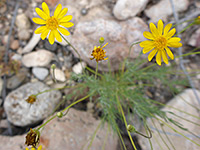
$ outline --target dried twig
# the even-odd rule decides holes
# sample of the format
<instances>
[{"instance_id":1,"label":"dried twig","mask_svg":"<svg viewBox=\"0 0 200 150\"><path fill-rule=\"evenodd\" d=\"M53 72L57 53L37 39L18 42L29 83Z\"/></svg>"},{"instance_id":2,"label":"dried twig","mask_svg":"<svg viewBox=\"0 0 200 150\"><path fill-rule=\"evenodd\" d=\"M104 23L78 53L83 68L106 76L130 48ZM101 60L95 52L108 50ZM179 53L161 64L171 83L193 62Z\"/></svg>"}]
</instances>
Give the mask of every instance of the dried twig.
<instances>
[{"instance_id":1,"label":"dried twig","mask_svg":"<svg viewBox=\"0 0 200 150\"><path fill-rule=\"evenodd\" d=\"M182 52L182 47L179 47L178 50L180 58L180 67L183 71L187 78L191 87L192 87L193 91L194 94L200 106L200 100L196 92L196 87L195 89L194 84L186 69L185 68L183 61ZM173 14L175 19L176 25L177 23L178 24L180 23L178 15L178 13L176 13L173 0L170 0L171 5L173 12ZM180 32L179 27L178 25L176 27L177 33L178 33ZM179 35L177 36L181 38L181 35Z\"/></svg>"}]
</instances>

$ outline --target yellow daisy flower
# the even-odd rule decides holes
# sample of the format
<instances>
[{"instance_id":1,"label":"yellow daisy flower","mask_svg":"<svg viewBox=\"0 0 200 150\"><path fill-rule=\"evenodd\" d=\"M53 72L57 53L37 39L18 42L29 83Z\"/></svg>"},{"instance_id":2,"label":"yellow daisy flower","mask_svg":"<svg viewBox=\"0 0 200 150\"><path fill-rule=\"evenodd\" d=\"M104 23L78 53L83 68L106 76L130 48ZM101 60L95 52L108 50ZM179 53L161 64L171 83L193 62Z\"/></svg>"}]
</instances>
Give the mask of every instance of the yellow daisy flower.
<instances>
[{"instance_id":1,"label":"yellow daisy flower","mask_svg":"<svg viewBox=\"0 0 200 150\"><path fill-rule=\"evenodd\" d=\"M175 34L176 30L175 28L171 29L172 25L173 24L167 24L164 28L163 21L161 20L159 20L157 25L157 29L156 27L153 23L149 23L151 24L149 25L151 33L147 31L145 31L143 32L143 36L149 40L144 41L140 43L140 45L143 49L143 52L144 54L150 51L151 51L149 55L148 54L148 59L150 62L155 55L156 55L156 61L158 65L161 65L161 57L165 63L168 64L168 59L167 54L173 61L174 57L174 56L169 47L172 47L177 48L182 46L182 43L178 43L182 40L178 37L171 37Z\"/></svg>"},{"instance_id":2,"label":"yellow daisy flower","mask_svg":"<svg viewBox=\"0 0 200 150\"><path fill-rule=\"evenodd\" d=\"M60 33L61 33L64 35L70 35L70 32L66 29L65 28L68 28L73 26L74 25L72 22L68 22L72 19L72 16L71 15L65 16L68 10L67 8L63 8L62 10L62 5L60 4L59 3L55 10L53 16L50 16L50 11L46 3L44 1L42 4L42 11L39 7L35 9L36 13L42 18L34 18L32 19L36 24L43 25L35 30L35 34L41 34L41 37L43 41L47 36L49 34L49 40L50 44L53 44L55 40L55 37L58 42L61 42L62 40ZM62 27L66 27L64 28ZM48 33L50 32L50 34Z\"/></svg>"},{"instance_id":3,"label":"yellow daisy flower","mask_svg":"<svg viewBox=\"0 0 200 150\"><path fill-rule=\"evenodd\" d=\"M89 59L92 59L90 60L96 59L96 62L103 60L107 60L109 58L103 58L107 55L106 54L105 50L102 49L109 43L106 43L105 45L101 47L101 46L96 47L96 45L94 48L91 55L92 56L94 57Z\"/></svg>"},{"instance_id":4,"label":"yellow daisy flower","mask_svg":"<svg viewBox=\"0 0 200 150\"><path fill-rule=\"evenodd\" d=\"M42 150L42 145L40 145L37 149L38 150ZM32 147L31 150L37 150L34 148ZM29 150L29 148L24 149L27 150Z\"/></svg>"}]
</instances>

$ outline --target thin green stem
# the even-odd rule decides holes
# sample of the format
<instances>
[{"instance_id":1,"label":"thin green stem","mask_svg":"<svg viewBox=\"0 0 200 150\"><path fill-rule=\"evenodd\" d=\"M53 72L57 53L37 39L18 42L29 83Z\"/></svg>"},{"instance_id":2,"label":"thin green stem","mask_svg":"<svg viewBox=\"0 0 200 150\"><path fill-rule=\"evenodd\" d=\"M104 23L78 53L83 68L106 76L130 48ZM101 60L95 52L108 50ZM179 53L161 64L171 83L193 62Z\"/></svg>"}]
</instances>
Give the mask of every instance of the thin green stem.
<instances>
[{"instance_id":1,"label":"thin green stem","mask_svg":"<svg viewBox=\"0 0 200 150\"><path fill-rule=\"evenodd\" d=\"M177 36L185 31L193 25L195 24L193 22L187 26L181 31L174 36Z\"/></svg>"},{"instance_id":2,"label":"thin green stem","mask_svg":"<svg viewBox=\"0 0 200 150\"><path fill-rule=\"evenodd\" d=\"M126 127L127 127L127 122L125 117L124 112L120 103L117 93L116 92L116 97L118 105L119 108L122 114L123 119ZM127 132L128 134L133 147L134 147L135 150L137 150L137 149L134 143L131 135L129 131L127 129Z\"/></svg>"},{"instance_id":3,"label":"thin green stem","mask_svg":"<svg viewBox=\"0 0 200 150\"><path fill-rule=\"evenodd\" d=\"M95 79L96 79L98 72L98 63L97 61L96 66Z\"/></svg>"}]
</instances>

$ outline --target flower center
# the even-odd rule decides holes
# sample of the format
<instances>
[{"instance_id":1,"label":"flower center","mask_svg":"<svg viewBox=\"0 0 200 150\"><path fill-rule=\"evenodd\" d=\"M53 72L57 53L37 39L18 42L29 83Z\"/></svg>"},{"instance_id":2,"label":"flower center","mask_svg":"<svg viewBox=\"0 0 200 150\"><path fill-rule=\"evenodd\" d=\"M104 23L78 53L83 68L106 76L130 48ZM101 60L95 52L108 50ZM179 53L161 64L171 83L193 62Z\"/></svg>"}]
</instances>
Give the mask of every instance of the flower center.
<instances>
[{"instance_id":1,"label":"flower center","mask_svg":"<svg viewBox=\"0 0 200 150\"><path fill-rule=\"evenodd\" d=\"M104 60L104 58L106 55L105 56L105 51L101 48L95 48L97 49L93 50L92 55L97 61L102 60Z\"/></svg>"},{"instance_id":2,"label":"flower center","mask_svg":"<svg viewBox=\"0 0 200 150\"><path fill-rule=\"evenodd\" d=\"M53 15L52 17L48 18L46 23L46 27L51 30L56 30L58 27L58 22L57 17L56 19Z\"/></svg>"},{"instance_id":3,"label":"flower center","mask_svg":"<svg viewBox=\"0 0 200 150\"><path fill-rule=\"evenodd\" d=\"M154 42L155 46L156 49L160 50L164 49L167 45L167 39L166 38L161 36L162 37L158 37Z\"/></svg>"}]
</instances>

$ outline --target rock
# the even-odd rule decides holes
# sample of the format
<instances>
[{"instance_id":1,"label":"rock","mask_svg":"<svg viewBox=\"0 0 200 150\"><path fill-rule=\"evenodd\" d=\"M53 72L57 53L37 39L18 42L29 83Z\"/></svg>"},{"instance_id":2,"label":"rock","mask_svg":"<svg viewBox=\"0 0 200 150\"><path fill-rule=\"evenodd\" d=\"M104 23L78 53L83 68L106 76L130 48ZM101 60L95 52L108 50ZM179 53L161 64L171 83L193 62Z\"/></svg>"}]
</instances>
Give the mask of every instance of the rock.
<instances>
[{"instance_id":1,"label":"rock","mask_svg":"<svg viewBox=\"0 0 200 150\"><path fill-rule=\"evenodd\" d=\"M58 146L60 150L79 150L83 149L84 150L88 149L89 143L90 143L90 139L94 133L97 127L100 123L101 121L94 118L91 113L76 110L72 108L65 117L61 118L62 119L57 118L51 121L44 129L41 136L41 145L44 145L44 148L50 150L54 150L58 148ZM108 128L107 124L105 124L105 126L100 128L98 131L96 136L91 146L91 150L102 150L104 144L103 144L105 141L105 145L104 149L107 150L115 150L117 147L117 137L112 134L114 133L110 132L107 136Z\"/></svg>"},{"instance_id":2,"label":"rock","mask_svg":"<svg viewBox=\"0 0 200 150\"><path fill-rule=\"evenodd\" d=\"M7 44L8 40L8 35L5 35L2 40L2 42L5 46ZM12 35L10 38L10 45L14 40L13 36Z\"/></svg>"},{"instance_id":3,"label":"rock","mask_svg":"<svg viewBox=\"0 0 200 150\"><path fill-rule=\"evenodd\" d=\"M57 43L54 43L52 46L47 39L46 41L45 39L45 44L44 45L45 49L53 51L57 50Z\"/></svg>"},{"instance_id":4,"label":"rock","mask_svg":"<svg viewBox=\"0 0 200 150\"><path fill-rule=\"evenodd\" d=\"M94 118L91 113L76 110L72 108L71 108L67 115L64 117L60 119L56 118L49 122L41 132L40 145L42 145L43 149L51 150L55 150L59 148L59 150L87 150L90 140L91 137L94 133L101 121ZM105 123L104 127L100 127L94 140L92 143L91 150L102 150L103 148L106 150L115 150L117 149L118 141L117 135L114 135L112 131L110 133L110 129L109 129L107 124ZM0 140L1 150L21 149L25 149L25 145L24 143L26 134L22 135L16 136L4 136L0 135ZM105 142L105 147L104 145Z\"/></svg>"},{"instance_id":5,"label":"rock","mask_svg":"<svg viewBox=\"0 0 200 150\"><path fill-rule=\"evenodd\" d=\"M77 74L81 74L85 68L86 67L86 63L84 62L80 62L78 63L72 67L72 71Z\"/></svg>"},{"instance_id":6,"label":"rock","mask_svg":"<svg viewBox=\"0 0 200 150\"><path fill-rule=\"evenodd\" d=\"M27 45L23 48L22 52L23 54L26 53L31 52L38 43L40 40L40 34L33 34L32 38L30 40Z\"/></svg>"},{"instance_id":7,"label":"rock","mask_svg":"<svg viewBox=\"0 0 200 150\"><path fill-rule=\"evenodd\" d=\"M106 57L109 57L109 59L111 66L112 71L114 70L118 70L119 68L119 64L128 56L129 52L129 48L131 44L137 41L145 40L143 36L143 31L148 30L147 26L143 21L143 20L137 17L134 17L134 18L121 22L113 20L109 20L101 19L83 22L78 23L72 37L72 41L71 42L74 47L76 47L81 56L81 58L91 66L95 68L96 66L96 61L94 60L90 60L92 51L94 47L99 45L98 41L100 37L104 37L106 44L108 41L108 45L105 47L106 53ZM138 43L132 49L130 56L131 60L133 60L138 57L140 52L141 52L141 48ZM109 71L107 61L103 61L99 63L99 70L104 71ZM76 53L72 51L76 57L78 57ZM144 57L144 55L141 56Z\"/></svg>"},{"instance_id":8,"label":"rock","mask_svg":"<svg viewBox=\"0 0 200 150\"><path fill-rule=\"evenodd\" d=\"M40 79L38 80L43 80L47 77L49 73L48 69L45 68L35 67L32 69L32 72L36 78Z\"/></svg>"},{"instance_id":9,"label":"rock","mask_svg":"<svg viewBox=\"0 0 200 150\"><path fill-rule=\"evenodd\" d=\"M10 48L14 50L15 50L19 48L19 41L17 40L15 40L11 43Z\"/></svg>"},{"instance_id":10,"label":"rock","mask_svg":"<svg viewBox=\"0 0 200 150\"><path fill-rule=\"evenodd\" d=\"M169 0L162 0L156 4L145 10L145 14L150 18L151 18L151 21L156 22L160 19L164 20L165 22L167 18L168 17L173 14L172 7ZM189 0L174 0L173 3L174 1L175 10L178 12L184 11L187 10L187 9L189 5Z\"/></svg>"},{"instance_id":11,"label":"rock","mask_svg":"<svg viewBox=\"0 0 200 150\"><path fill-rule=\"evenodd\" d=\"M15 53L11 58L13 60L20 61L21 63L22 57L20 54Z\"/></svg>"},{"instance_id":12,"label":"rock","mask_svg":"<svg viewBox=\"0 0 200 150\"><path fill-rule=\"evenodd\" d=\"M137 1L131 0L118 0L113 9L113 13L116 18L120 20L125 20L131 17L134 17L135 16L142 11L143 11L146 6L146 4L147 4L149 0L135 0Z\"/></svg>"},{"instance_id":13,"label":"rock","mask_svg":"<svg viewBox=\"0 0 200 150\"><path fill-rule=\"evenodd\" d=\"M3 81L1 77L0 79L0 95L1 97L3 86Z\"/></svg>"},{"instance_id":14,"label":"rock","mask_svg":"<svg viewBox=\"0 0 200 150\"><path fill-rule=\"evenodd\" d=\"M199 47L200 45L200 28L196 30L195 33L193 33L189 40L188 44L195 47Z\"/></svg>"},{"instance_id":15,"label":"rock","mask_svg":"<svg viewBox=\"0 0 200 150\"><path fill-rule=\"evenodd\" d=\"M8 78L7 82L7 86L5 86L9 89L14 89L21 85L25 80L27 76L28 70L24 69L21 69L17 74L9 78Z\"/></svg>"},{"instance_id":16,"label":"rock","mask_svg":"<svg viewBox=\"0 0 200 150\"><path fill-rule=\"evenodd\" d=\"M27 67L40 67L38 66L43 67L49 65L49 64L51 61L54 55L52 55L54 54L46 50L42 49L39 50L37 50L37 51L26 54L22 57L22 63Z\"/></svg>"},{"instance_id":17,"label":"rock","mask_svg":"<svg viewBox=\"0 0 200 150\"><path fill-rule=\"evenodd\" d=\"M30 36L30 32L26 29L22 29L18 31L18 38L21 40L29 40Z\"/></svg>"},{"instance_id":18,"label":"rock","mask_svg":"<svg viewBox=\"0 0 200 150\"><path fill-rule=\"evenodd\" d=\"M18 29L22 30L20 29L29 29L30 27L30 22L27 16L23 13L22 14L18 14L16 18L16 22L15 22L18 28Z\"/></svg>"},{"instance_id":19,"label":"rock","mask_svg":"<svg viewBox=\"0 0 200 150\"><path fill-rule=\"evenodd\" d=\"M59 101L61 97L61 93L58 91L53 91L47 92L37 96L37 99L35 103L31 104L30 104L25 101L30 95L39 93L40 92L50 89L49 87L44 84L40 82L37 82L33 83L28 83L9 93L6 98L4 104L4 108L7 115L7 119L13 124L21 127L33 124L38 122L44 119L50 115L59 102Z\"/></svg>"},{"instance_id":20,"label":"rock","mask_svg":"<svg viewBox=\"0 0 200 150\"><path fill-rule=\"evenodd\" d=\"M177 133L165 125L161 126L165 129L162 130L160 123L155 119L152 119L154 122L155 126L152 123L151 119L149 119L147 121L148 126L151 127L153 137L151 138L151 142L153 146L153 149L157 150L160 149L160 145L164 149L174 149L171 145L163 132L160 132L160 133L163 139L167 144L169 148L166 147L162 140L157 132L154 127L157 127L159 131L163 131L164 130L167 134L168 137L173 144L176 150L194 150L199 149L199 147L193 143ZM168 117L174 120L179 124L184 125L182 126L192 132L191 133L190 133L186 131L182 130L173 124L169 122L167 123L170 125L178 131L187 137L199 144L200 144L199 138L198 138L191 134L192 133L196 135L200 135L200 127L196 125L194 123L198 124L200 124L200 120L184 113L174 109L170 107L165 106L162 110L166 112L172 112L177 115L183 118L182 119L171 114L167 113ZM199 104L192 90L193 89L187 89L178 95L170 101L167 105L178 109L195 116L199 116L199 112L193 107L195 106L199 107ZM141 136L138 136L138 140L143 150L147 150L151 149L148 139ZM200 91L196 90L198 97L200 97ZM193 122L195 122L193 123L183 120L184 119L184 118ZM145 134L145 128L141 131Z\"/></svg>"},{"instance_id":21,"label":"rock","mask_svg":"<svg viewBox=\"0 0 200 150\"><path fill-rule=\"evenodd\" d=\"M61 82L65 82L66 80L65 73L61 70L57 68L55 68L54 72L54 76L53 74L53 70L51 68L51 74L54 78L55 77L56 80Z\"/></svg>"}]
</instances>

